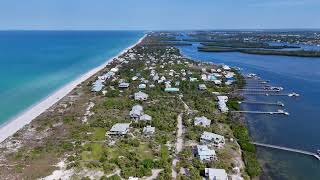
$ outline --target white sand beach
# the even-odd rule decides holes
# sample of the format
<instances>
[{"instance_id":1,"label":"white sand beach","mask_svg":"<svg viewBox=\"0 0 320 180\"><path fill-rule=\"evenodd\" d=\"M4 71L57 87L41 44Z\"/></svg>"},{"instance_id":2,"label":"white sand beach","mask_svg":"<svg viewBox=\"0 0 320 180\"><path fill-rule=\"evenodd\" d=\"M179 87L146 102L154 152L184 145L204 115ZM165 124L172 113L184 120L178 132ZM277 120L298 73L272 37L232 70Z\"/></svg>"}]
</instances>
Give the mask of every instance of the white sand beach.
<instances>
[{"instance_id":1,"label":"white sand beach","mask_svg":"<svg viewBox=\"0 0 320 180\"><path fill-rule=\"evenodd\" d=\"M125 49L116 56L109 59L103 64L97 67L82 75L78 78L69 83L56 91L36 104L20 114L16 117L10 120L5 124L0 127L0 142L2 142L9 137L29 123L52 106L69 93L80 84L103 69L105 66L112 62L112 60L118 57L126 52L141 42L146 36L145 34L143 37L139 39L136 43Z\"/></svg>"}]
</instances>

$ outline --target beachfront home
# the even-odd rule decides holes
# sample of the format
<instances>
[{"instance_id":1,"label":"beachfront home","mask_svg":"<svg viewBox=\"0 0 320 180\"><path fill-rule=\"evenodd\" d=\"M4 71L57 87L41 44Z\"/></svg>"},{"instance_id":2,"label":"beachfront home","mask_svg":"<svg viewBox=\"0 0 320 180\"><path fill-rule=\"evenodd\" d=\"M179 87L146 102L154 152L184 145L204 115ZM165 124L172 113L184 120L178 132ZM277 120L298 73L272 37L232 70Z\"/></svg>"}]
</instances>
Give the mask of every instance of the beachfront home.
<instances>
[{"instance_id":1,"label":"beachfront home","mask_svg":"<svg viewBox=\"0 0 320 180\"><path fill-rule=\"evenodd\" d=\"M115 73L119 71L119 68L115 67L116 68L112 68L110 71Z\"/></svg>"},{"instance_id":2,"label":"beachfront home","mask_svg":"<svg viewBox=\"0 0 320 180\"><path fill-rule=\"evenodd\" d=\"M199 84L198 89L201 90L207 90L207 88L205 84Z\"/></svg>"},{"instance_id":3,"label":"beachfront home","mask_svg":"<svg viewBox=\"0 0 320 180\"><path fill-rule=\"evenodd\" d=\"M228 180L228 176L225 170L223 169L206 168L205 168L205 175L208 179L209 180Z\"/></svg>"},{"instance_id":4,"label":"beachfront home","mask_svg":"<svg viewBox=\"0 0 320 180\"><path fill-rule=\"evenodd\" d=\"M207 119L207 118L203 116L201 117L195 117L194 121L194 125L197 126L207 127L210 126L211 122L211 120Z\"/></svg>"},{"instance_id":5,"label":"beachfront home","mask_svg":"<svg viewBox=\"0 0 320 180\"><path fill-rule=\"evenodd\" d=\"M147 94L143 92L139 91L140 92L134 93L134 98L135 100L144 101L148 99L148 94Z\"/></svg>"},{"instance_id":6,"label":"beachfront home","mask_svg":"<svg viewBox=\"0 0 320 180\"><path fill-rule=\"evenodd\" d=\"M155 133L155 127L149 126L149 125L143 128L143 134L147 135L151 135Z\"/></svg>"},{"instance_id":7,"label":"beachfront home","mask_svg":"<svg viewBox=\"0 0 320 180\"><path fill-rule=\"evenodd\" d=\"M200 138L200 142L204 143L205 144L211 144L219 148L223 147L225 145L225 141L224 136L219 135L214 133L208 132L204 131L206 132L203 132Z\"/></svg>"},{"instance_id":8,"label":"beachfront home","mask_svg":"<svg viewBox=\"0 0 320 180\"><path fill-rule=\"evenodd\" d=\"M228 100L228 97L226 96L217 96L218 100L218 107L222 113L225 113L229 111L229 110L226 104Z\"/></svg>"},{"instance_id":9,"label":"beachfront home","mask_svg":"<svg viewBox=\"0 0 320 180\"><path fill-rule=\"evenodd\" d=\"M123 82L119 84L118 87L121 88L128 88L130 84L125 82Z\"/></svg>"},{"instance_id":10,"label":"beachfront home","mask_svg":"<svg viewBox=\"0 0 320 180\"><path fill-rule=\"evenodd\" d=\"M103 80L98 79L98 80L95 81L92 85L91 91L94 92L98 92L102 90L104 86L103 84Z\"/></svg>"},{"instance_id":11,"label":"beachfront home","mask_svg":"<svg viewBox=\"0 0 320 180\"><path fill-rule=\"evenodd\" d=\"M216 154L215 150L213 150L209 149L207 145L197 145L196 147L196 151L197 155L201 161L212 161L216 159Z\"/></svg>"},{"instance_id":12,"label":"beachfront home","mask_svg":"<svg viewBox=\"0 0 320 180\"><path fill-rule=\"evenodd\" d=\"M144 114L143 111L143 107L140 105L137 105L133 106L131 111L129 113L130 117L136 120L139 120L142 115Z\"/></svg>"},{"instance_id":13,"label":"beachfront home","mask_svg":"<svg viewBox=\"0 0 320 180\"><path fill-rule=\"evenodd\" d=\"M130 123L118 123L114 125L113 125L109 132L106 134L111 135L124 135L128 133L130 127Z\"/></svg>"}]
</instances>

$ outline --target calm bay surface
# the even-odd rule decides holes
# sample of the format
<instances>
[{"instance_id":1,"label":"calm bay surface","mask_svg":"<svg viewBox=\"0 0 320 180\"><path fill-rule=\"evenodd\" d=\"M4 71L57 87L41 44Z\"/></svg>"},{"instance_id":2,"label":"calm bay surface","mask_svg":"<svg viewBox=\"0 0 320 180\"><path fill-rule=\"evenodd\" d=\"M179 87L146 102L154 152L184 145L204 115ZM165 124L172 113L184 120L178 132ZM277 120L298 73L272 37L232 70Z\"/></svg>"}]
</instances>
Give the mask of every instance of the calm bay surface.
<instances>
[{"instance_id":1,"label":"calm bay surface","mask_svg":"<svg viewBox=\"0 0 320 180\"><path fill-rule=\"evenodd\" d=\"M187 46L179 47L183 55L199 61L211 62L219 64L225 64L242 68L244 73L255 73L262 78L266 80L270 80L270 84L276 86L280 86L284 88L284 93L298 92L300 97L295 98L284 96L259 96L245 95L247 100L274 102L280 101L286 104L284 108L272 106L254 105L242 105L242 109L251 110L274 111L280 109L284 109L290 113L290 116L278 115L245 115L250 131L252 137L255 142L259 142L315 152L320 148L320 58L307 58L279 56L267 56L244 54L235 52L225 53L198 52L196 48L200 45L194 42L193 46ZM320 161L315 158L285 151L262 148L258 148L258 157L263 167L265 173L269 178L282 180L283 179L297 179L320 180Z\"/></svg>"},{"instance_id":2,"label":"calm bay surface","mask_svg":"<svg viewBox=\"0 0 320 180\"><path fill-rule=\"evenodd\" d=\"M121 52L124 49L138 41L144 34L140 31L0 31L0 121L0 125L4 123L26 109L49 95L69 82L93 68L103 64L105 61Z\"/></svg>"}]
</instances>

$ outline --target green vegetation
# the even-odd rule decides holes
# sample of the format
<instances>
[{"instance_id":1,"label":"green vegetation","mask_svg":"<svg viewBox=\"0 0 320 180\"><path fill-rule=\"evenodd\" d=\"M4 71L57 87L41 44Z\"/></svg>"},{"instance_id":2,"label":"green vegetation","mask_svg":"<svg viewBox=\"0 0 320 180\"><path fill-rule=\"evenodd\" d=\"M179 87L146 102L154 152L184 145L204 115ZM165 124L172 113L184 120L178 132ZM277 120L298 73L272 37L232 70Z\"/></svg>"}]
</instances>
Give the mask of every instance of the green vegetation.
<instances>
[{"instance_id":1,"label":"green vegetation","mask_svg":"<svg viewBox=\"0 0 320 180\"><path fill-rule=\"evenodd\" d=\"M272 55L289 56L308 57L320 57L320 52L318 51L314 51L296 50L288 51L282 50L284 51L279 50L261 49L247 49L249 48L241 49L236 48L220 47L202 46L203 47L198 47L198 51L211 52L239 52L249 54L268 55Z\"/></svg>"},{"instance_id":2,"label":"green vegetation","mask_svg":"<svg viewBox=\"0 0 320 180\"><path fill-rule=\"evenodd\" d=\"M211 46L215 47L232 48L236 49L239 48L255 48L272 49L277 49L294 48L300 48L296 46L289 46L285 45L279 46L272 46L267 43L252 42L238 41L216 41L214 42L200 43L204 46L206 46L211 47Z\"/></svg>"},{"instance_id":3,"label":"green vegetation","mask_svg":"<svg viewBox=\"0 0 320 180\"><path fill-rule=\"evenodd\" d=\"M251 143L251 139L249 135L248 131L245 125L244 125L239 122L233 122L231 126L232 129L234 133L234 136L237 138L242 150L242 154L246 167L246 171L250 176L251 177L256 177L260 175L262 171L258 161L257 160L255 153L256 153L256 149L254 145Z\"/></svg>"}]
</instances>

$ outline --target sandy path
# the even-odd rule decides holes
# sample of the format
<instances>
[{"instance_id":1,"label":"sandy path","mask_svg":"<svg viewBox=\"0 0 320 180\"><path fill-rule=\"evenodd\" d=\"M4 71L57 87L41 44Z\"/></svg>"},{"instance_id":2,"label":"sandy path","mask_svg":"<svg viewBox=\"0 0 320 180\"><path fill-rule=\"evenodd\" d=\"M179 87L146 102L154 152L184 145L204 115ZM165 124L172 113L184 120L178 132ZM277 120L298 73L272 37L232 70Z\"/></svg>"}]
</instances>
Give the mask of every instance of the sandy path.
<instances>
[{"instance_id":1,"label":"sandy path","mask_svg":"<svg viewBox=\"0 0 320 180\"><path fill-rule=\"evenodd\" d=\"M183 136L182 138L183 130L182 117L183 113L180 113L177 118L177 138L175 154L176 155L172 162L172 178L175 179L176 179L177 175L177 172L176 165L179 160L177 156L181 151L183 147Z\"/></svg>"}]
</instances>

